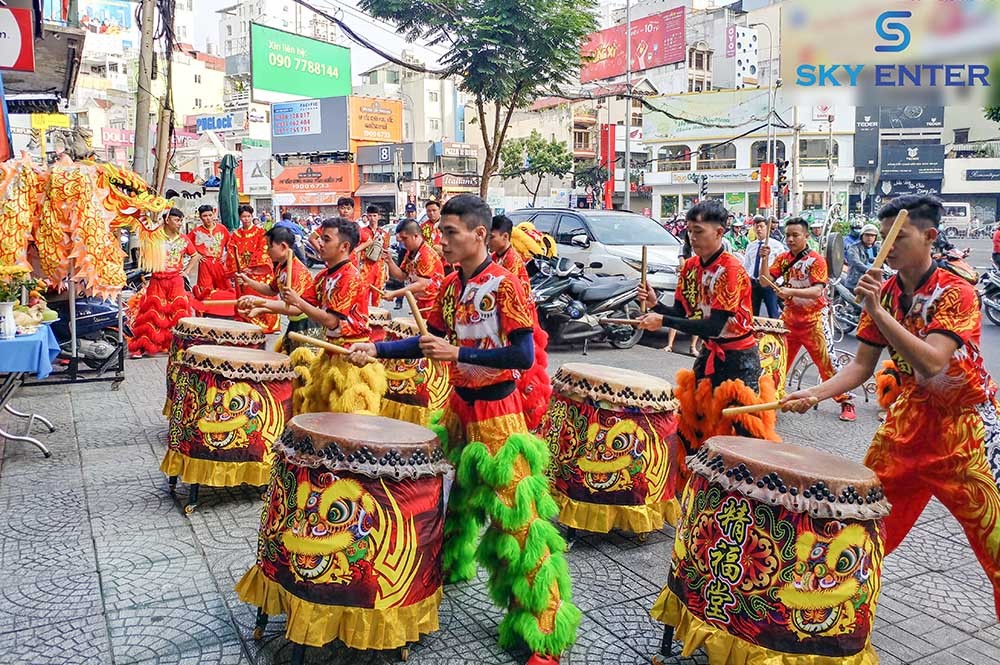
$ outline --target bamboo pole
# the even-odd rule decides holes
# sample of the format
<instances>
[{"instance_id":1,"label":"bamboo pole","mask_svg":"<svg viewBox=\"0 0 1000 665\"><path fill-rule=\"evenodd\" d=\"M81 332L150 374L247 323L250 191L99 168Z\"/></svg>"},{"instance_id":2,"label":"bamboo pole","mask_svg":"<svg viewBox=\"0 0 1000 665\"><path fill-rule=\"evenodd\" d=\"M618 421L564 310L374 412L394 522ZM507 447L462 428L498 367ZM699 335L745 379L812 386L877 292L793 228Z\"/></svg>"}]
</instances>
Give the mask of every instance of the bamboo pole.
<instances>
[{"instance_id":1,"label":"bamboo pole","mask_svg":"<svg viewBox=\"0 0 1000 665\"><path fill-rule=\"evenodd\" d=\"M884 262L896 239L902 226L908 221L908 210L904 209L897 214L892 226L886 236L871 268L870 269L880 270L883 266ZM855 304L860 304L864 298L856 295L855 300Z\"/></svg>"}]
</instances>

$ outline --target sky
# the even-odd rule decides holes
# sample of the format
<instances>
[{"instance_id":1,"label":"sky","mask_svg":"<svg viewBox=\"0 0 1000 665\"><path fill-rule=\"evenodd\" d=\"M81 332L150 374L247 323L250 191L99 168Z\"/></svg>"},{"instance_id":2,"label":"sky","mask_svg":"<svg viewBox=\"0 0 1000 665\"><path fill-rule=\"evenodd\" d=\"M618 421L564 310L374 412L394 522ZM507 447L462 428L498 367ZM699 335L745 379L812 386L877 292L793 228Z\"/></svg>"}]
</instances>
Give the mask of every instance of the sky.
<instances>
[{"instance_id":1,"label":"sky","mask_svg":"<svg viewBox=\"0 0 1000 665\"><path fill-rule=\"evenodd\" d=\"M379 22L364 15L356 6L354 0L310 0L310 3L327 11L340 7L342 11L341 19L353 30L395 56L399 56L404 46L401 37L395 34L394 30L390 25ZM195 46L200 50L204 49L209 38L217 48L219 39L217 10L236 4L238 0L198 0L194 3L195 11ZM344 37L341 44L350 47L352 52L352 73L357 84L360 73L377 65L384 61L382 57ZM404 45L413 50L431 66L435 65L440 48L433 52L420 46L412 45Z\"/></svg>"}]
</instances>

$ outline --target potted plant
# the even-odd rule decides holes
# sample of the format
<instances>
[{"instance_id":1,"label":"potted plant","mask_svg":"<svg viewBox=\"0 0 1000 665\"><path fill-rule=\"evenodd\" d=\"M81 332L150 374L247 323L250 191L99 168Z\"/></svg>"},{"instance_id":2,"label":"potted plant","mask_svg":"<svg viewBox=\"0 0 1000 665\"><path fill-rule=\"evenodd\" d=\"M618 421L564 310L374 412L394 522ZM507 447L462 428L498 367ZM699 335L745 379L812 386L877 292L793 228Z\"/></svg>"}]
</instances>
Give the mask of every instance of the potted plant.
<instances>
[{"instance_id":1,"label":"potted plant","mask_svg":"<svg viewBox=\"0 0 1000 665\"><path fill-rule=\"evenodd\" d=\"M16 266L0 266L0 339L12 339L16 334L16 324L14 318L14 308L19 302L25 289L29 291L37 287L38 281L30 276L30 270L24 267Z\"/></svg>"}]
</instances>

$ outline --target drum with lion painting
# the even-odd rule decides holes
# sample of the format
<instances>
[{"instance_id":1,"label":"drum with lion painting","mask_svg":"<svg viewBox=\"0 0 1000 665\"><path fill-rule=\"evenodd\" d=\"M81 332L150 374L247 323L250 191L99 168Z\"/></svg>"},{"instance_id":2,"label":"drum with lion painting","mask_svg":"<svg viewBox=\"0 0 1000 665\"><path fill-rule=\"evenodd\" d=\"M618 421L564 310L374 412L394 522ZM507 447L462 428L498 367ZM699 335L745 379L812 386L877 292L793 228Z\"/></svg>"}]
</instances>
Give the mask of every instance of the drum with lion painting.
<instances>
[{"instance_id":1,"label":"drum with lion painting","mask_svg":"<svg viewBox=\"0 0 1000 665\"><path fill-rule=\"evenodd\" d=\"M436 435L428 428L383 417L336 413L299 414L291 420L275 449L274 471L268 488L258 538L257 561L235 588L242 600L257 607L265 616L286 614L286 639L298 644L321 646L337 639L355 649L386 649L400 647L438 629L438 609L442 596L441 554L449 478L452 473Z\"/></svg>"},{"instance_id":2,"label":"drum with lion painting","mask_svg":"<svg viewBox=\"0 0 1000 665\"><path fill-rule=\"evenodd\" d=\"M426 426L431 415L444 407L451 395L448 364L423 358L415 359L379 359L386 371L387 389L382 402L381 415ZM408 338L419 334L416 323L411 317L393 318L386 325L386 340L390 341Z\"/></svg>"},{"instance_id":3,"label":"drum with lion painting","mask_svg":"<svg viewBox=\"0 0 1000 665\"><path fill-rule=\"evenodd\" d=\"M673 638L684 643L683 656L708 642L719 652L718 663L773 662L808 662L816 665L867 664L878 662L870 640L879 595L884 533L882 521L890 509L876 475L866 467L829 453L785 443L727 436L710 438L688 462L692 474L684 491L668 581L651 611L654 618L678 629Z\"/></svg>"},{"instance_id":4,"label":"drum with lion painting","mask_svg":"<svg viewBox=\"0 0 1000 665\"><path fill-rule=\"evenodd\" d=\"M162 472L190 484L224 487L266 484L270 473L273 444L280 436L291 413L292 380L296 376L286 355L262 350L211 345L197 345L184 350L177 365L177 375L168 431L168 449L161 465Z\"/></svg>"},{"instance_id":5,"label":"drum with lion painting","mask_svg":"<svg viewBox=\"0 0 1000 665\"><path fill-rule=\"evenodd\" d=\"M761 377L769 376L773 379L777 396L779 400L785 393L788 364L787 343L786 339L788 331L782 320L762 317L754 317L753 322L754 335L757 341L761 368Z\"/></svg>"},{"instance_id":6,"label":"drum with lion painting","mask_svg":"<svg viewBox=\"0 0 1000 665\"><path fill-rule=\"evenodd\" d=\"M384 340L386 336L386 327L392 320L391 313L387 310L377 307L369 307L369 326L371 330L370 341L374 343L379 342Z\"/></svg>"},{"instance_id":7,"label":"drum with lion painting","mask_svg":"<svg viewBox=\"0 0 1000 665\"><path fill-rule=\"evenodd\" d=\"M663 379L624 369L581 363L568 363L559 369L552 381L553 391L549 407L536 432L547 441L551 456L549 472L554 497L560 508L559 522L571 527L597 532L607 532L614 528L643 533L660 529L664 521L675 522L680 447L676 437L677 407L671 384Z\"/></svg>"},{"instance_id":8,"label":"drum with lion painting","mask_svg":"<svg viewBox=\"0 0 1000 665\"><path fill-rule=\"evenodd\" d=\"M265 349L266 337L262 328L258 325L218 318L200 317L186 317L179 320L173 330L173 336L167 360L167 395L163 412L165 416L169 416L176 376L176 365L185 349L195 345L213 345Z\"/></svg>"}]
</instances>

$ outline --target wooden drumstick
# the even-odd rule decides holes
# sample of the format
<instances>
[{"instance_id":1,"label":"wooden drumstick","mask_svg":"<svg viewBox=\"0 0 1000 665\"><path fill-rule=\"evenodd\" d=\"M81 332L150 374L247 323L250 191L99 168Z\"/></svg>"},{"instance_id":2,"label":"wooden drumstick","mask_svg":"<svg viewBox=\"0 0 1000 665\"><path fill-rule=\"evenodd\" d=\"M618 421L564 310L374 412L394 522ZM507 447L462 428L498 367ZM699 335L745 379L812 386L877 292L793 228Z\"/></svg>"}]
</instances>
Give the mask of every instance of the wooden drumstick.
<instances>
[{"instance_id":1,"label":"wooden drumstick","mask_svg":"<svg viewBox=\"0 0 1000 665\"><path fill-rule=\"evenodd\" d=\"M897 215L892 226L884 239L881 247L870 269L880 270L882 268L887 256L895 241L901 228L908 219L908 210L902 208ZM863 299L861 295L856 295L855 300L855 304L860 304Z\"/></svg>"},{"instance_id":2,"label":"wooden drumstick","mask_svg":"<svg viewBox=\"0 0 1000 665\"><path fill-rule=\"evenodd\" d=\"M343 355L347 355L351 352L343 347L332 343L295 332L289 332L286 336L290 339L305 344L316 346L322 348L335 354Z\"/></svg>"},{"instance_id":3,"label":"wooden drumstick","mask_svg":"<svg viewBox=\"0 0 1000 665\"><path fill-rule=\"evenodd\" d=\"M641 282L644 292L648 287L648 281L647 277L648 265L648 257L647 246L643 245L641 252ZM640 310L643 314L647 312L647 304L644 297L640 303Z\"/></svg>"},{"instance_id":4,"label":"wooden drumstick","mask_svg":"<svg viewBox=\"0 0 1000 665\"><path fill-rule=\"evenodd\" d=\"M641 322L637 319L606 318L601 318L603 319L599 319L599 323L604 324L638 326Z\"/></svg>"},{"instance_id":5,"label":"wooden drumstick","mask_svg":"<svg viewBox=\"0 0 1000 665\"><path fill-rule=\"evenodd\" d=\"M293 265L294 253L290 247L288 253L286 260L286 286L290 291L292 288L292 273Z\"/></svg>"},{"instance_id":6,"label":"wooden drumstick","mask_svg":"<svg viewBox=\"0 0 1000 665\"><path fill-rule=\"evenodd\" d=\"M381 289L371 284L369 284L369 288L380 296L384 298L385 292Z\"/></svg>"},{"instance_id":7,"label":"wooden drumstick","mask_svg":"<svg viewBox=\"0 0 1000 665\"><path fill-rule=\"evenodd\" d=\"M404 295L411 310L411 312L421 336L429 335L424 318L417 304L414 296L410 291L406 291Z\"/></svg>"},{"instance_id":8,"label":"wooden drumstick","mask_svg":"<svg viewBox=\"0 0 1000 665\"><path fill-rule=\"evenodd\" d=\"M731 407L726 408L722 410L722 415L726 417L730 417L738 415L756 413L774 410L781 408L781 402L777 401L763 403Z\"/></svg>"},{"instance_id":9,"label":"wooden drumstick","mask_svg":"<svg viewBox=\"0 0 1000 665\"><path fill-rule=\"evenodd\" d=\"M203 305L210 306L208 305L215 306L215 305L222 306L235 306L239 301L235 299L223 299L219 300L205 300L201 301Z\"/></svg>"}]
</instances>

